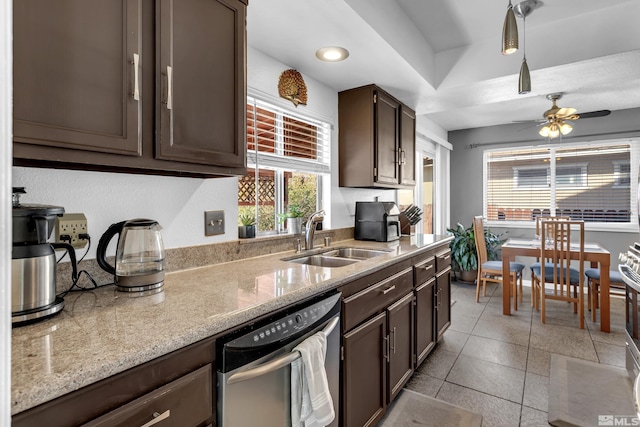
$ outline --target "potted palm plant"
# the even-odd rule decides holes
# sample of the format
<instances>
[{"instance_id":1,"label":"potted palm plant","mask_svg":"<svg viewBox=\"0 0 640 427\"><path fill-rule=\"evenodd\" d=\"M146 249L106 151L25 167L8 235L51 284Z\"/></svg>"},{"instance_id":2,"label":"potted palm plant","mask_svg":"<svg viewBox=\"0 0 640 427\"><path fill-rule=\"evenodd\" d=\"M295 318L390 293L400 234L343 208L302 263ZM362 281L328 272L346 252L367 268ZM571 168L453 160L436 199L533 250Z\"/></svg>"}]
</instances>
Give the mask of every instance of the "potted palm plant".
<instances>
[{"instance_id":1,"label":"potted palm plant","mask_svg":"<svg viewBox=\"0 0 640 427\"><path fill-rule=\"evenodd\" d=\"M255 238L255 216L253 212L249 211L239 212L239 219L238 234L239 238Z\"/></svg>"},{"instance_id":2,"label":"potted palm plant","mask_svg":"<svg viewBox=\"0 0 640 427\"><path fill-rule=\"evenodd\" d=\"M460 281L473 283L477 277L478 259L473 226L465 228L462 224L458 223L455 228L448 228L447 232L455 237L450 244L452 263L452 268L456 273ZM499 259L498 249L503 241L494 233L486 227L484 231L487 250L488 260L495 260Z\"/></svg>"},{"instance_id":3,"label":"potted palm plant","mask_svg":"<svg viewBox=\"0 0 640 427\"><path fill-rule=\"evenodd\" d=\"M287 230L289 234L300 234L302 231L302 227L304 212L301 208L294 204L290 204L285 212L278 215L280 225L286 221Z\"/></svg>"}]
</instances>

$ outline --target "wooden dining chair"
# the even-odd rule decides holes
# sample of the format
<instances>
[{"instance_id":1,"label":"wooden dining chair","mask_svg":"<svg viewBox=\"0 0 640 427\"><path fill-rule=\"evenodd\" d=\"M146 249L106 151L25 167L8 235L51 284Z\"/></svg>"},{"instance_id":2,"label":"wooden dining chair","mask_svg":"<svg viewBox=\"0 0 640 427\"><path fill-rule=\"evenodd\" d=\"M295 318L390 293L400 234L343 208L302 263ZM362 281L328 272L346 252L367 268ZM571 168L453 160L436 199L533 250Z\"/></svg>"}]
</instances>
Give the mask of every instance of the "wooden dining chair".
<instances>
[{"instance_id":1,"label":"wooden dining chair","mask_svg":"<svg viewBox=\"0 0 640 427\"><path fill-rule=\"evenodd\" d=\"M557 216L553 216L549 214L540 214L535 219L536 223L535 224L535 233L536 239L540 239L541 233L541 222L548 219L563 220L571 220L570 216L563 215ZM530 266L531 272L531 278L532 284L535 280L533 270L535 268L539 268L540 264L540 259L536 257L536 261ZM535 301L532 297L531 304L533 307Z\"/></svg>"},{"instance_id":2,"label":"wooden dining chair","mask_svg":"<svg viewBox=\"0 0 640 427\"><path fill-rule=\"evenodd\" d=\"M482 216L475 216L473 222L474 233L477 253L478 257L478 267L476 297L476 302L479 302L480 288L482 285L483 297L486 297L486 282L502 283L502 262L498 260L489 260L487 250ZM520 289L520 301L522 301L523 283L523 271L526 265L516 262L510 262L510 281L512 288L511 292L514 297L514 309L517 310L518 295L517 288L518 278Z\"/></svg>"},{"instance_id":3,"label":"wooden dining chair","mask_svg":"<svg viewBox=\"0 0 640 427\"><path fill-rule=\"evenodd\" d=\"M587 307L591 314L592 321L596 322L596 311L599 307L600 268L587 268L585 271L585 275L587 279ZM626 287L621 275L618 270L610 270L609 276L610 290L610 294L617 294L626 295Z\"/></svg>"},{"instance_id":4,"label":"wooden dining chair","mask_svg":"<svg viewBox=\"0 0 640 427\"><path fill-rule=\"evenodd\" d=\"M540 262L538 266L532 266L534 306L541 311L541 321L545 324L546 310L546 300L559 300L573 303L575 313L579 315L580 328L584 329L584 221L577 221L550 219L541 220L540 232L541 236ZM578 268L571 266L572 256ZM547 289L546 283L552 283L553 289Z\"/></svg>"}]
</instances>

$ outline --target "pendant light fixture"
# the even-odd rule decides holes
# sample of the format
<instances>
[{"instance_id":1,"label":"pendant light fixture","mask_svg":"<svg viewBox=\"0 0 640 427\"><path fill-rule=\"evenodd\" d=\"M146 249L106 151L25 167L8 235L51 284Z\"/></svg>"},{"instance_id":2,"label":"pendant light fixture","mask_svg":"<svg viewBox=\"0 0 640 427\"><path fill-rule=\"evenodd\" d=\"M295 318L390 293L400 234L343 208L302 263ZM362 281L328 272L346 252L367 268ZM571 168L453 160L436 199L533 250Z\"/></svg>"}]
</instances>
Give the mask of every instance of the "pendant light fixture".
<instances>
[{"instance_id":1,"label":"pendant light fixture","mask_svg":"<svg viewBox=\"0 0 640 427\"><path fill-rule=\"evenodd\" d=\"M519 94L525 94L531 92L531 79L529 69L526 58L526 17L535 9L541 6L542 2L538 0L526 0L517 4L513 7L515 15L523 19L523 59L519 75L519 88L518 90Z\"/></svg>"},{"instance_id":2,"label":"pendant light fixture","mask_svg":"<svg viewBox=\"0 0 640 427\"><path fill-rule=\"evenodd\" d=\"M503 26L502 41L502 55L509 55L515 53L518 49L518 31L517 24L511 0L509 0L508 7Z\"/></svg>"},{"instance_id":3,"label":"pendant light fixture","mask_svg":"<svg viewBox=\"0 0 640 427\"><path fill-rule=\"evenodd\" d=\"M529 69L526 59L526 14L523 18L523 58L519 75L519 79L518 94L524 94L531 92L531 81Z\"/></svg>"}]
</instances>

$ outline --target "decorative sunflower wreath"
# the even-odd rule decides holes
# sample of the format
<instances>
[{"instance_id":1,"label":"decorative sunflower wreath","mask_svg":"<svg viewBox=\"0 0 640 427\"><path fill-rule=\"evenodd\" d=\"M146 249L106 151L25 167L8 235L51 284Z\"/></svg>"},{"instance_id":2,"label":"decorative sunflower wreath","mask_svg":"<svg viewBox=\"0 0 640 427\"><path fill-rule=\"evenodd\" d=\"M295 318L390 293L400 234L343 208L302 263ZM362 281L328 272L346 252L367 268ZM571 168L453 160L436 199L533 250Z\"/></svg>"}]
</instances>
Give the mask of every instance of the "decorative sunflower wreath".
<instances>
[{"instance_id":1,"label":"decorative sunflower wreath","mask_svg":"<svg viewBox=\"0 0 640 427\"><path fill-rule=\"evenodd\" d=\"M287 69L280 76L278 86L279 95L284 98L289 100L297 107L299 104L306 105L307 101L307 88L302 76L296 69Z\"/></svg>"}]
</instances>

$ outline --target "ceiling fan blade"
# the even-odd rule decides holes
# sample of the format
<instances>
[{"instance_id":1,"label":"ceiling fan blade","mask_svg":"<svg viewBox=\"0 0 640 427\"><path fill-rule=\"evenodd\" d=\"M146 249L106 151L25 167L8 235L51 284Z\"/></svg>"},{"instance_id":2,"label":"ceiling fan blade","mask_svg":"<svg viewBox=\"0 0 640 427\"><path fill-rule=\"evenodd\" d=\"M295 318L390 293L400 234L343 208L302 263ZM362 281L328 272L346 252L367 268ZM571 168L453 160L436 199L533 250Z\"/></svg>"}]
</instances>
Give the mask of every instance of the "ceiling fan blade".
<instances>
[{"instance_id":1,"label":"ceiling fan blade","mask_svg":"<svg viewBox=\"0 0 640 427\"><path fill-rule=\"evenodd\" d=\"M582 119L587 118L602 117L607 116L612 113L611 112L610 110L598 110L600 111L595 111L583 113L579 113L576 115L580 116L578 118Z\"/></svg>"},{"instance_id":2,"label":"ceiling fan blade","mask_svg":"<svg viewBox=\"0 0 640 427\"><path fill-rule=\"evenodd\" d=\"M511 122L513 123L517 123L534 124L543 123L547 121L546 119L536 119L534 120L515 120Z\"/></svg>"},{"instance_id":3,"label":"ceiling fan blade","mask_svg":"<svg viewBox=\"0 0 640 427\"><path fill-rule=\"evenodd\" d=\"M555 114L555 115L561 117L574 115L572 114L576 113L576 109L572 108L560 108Z\"/></svg>"}]
</instances>

